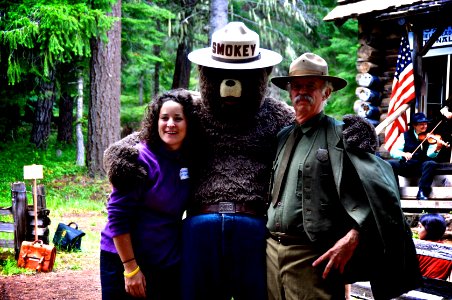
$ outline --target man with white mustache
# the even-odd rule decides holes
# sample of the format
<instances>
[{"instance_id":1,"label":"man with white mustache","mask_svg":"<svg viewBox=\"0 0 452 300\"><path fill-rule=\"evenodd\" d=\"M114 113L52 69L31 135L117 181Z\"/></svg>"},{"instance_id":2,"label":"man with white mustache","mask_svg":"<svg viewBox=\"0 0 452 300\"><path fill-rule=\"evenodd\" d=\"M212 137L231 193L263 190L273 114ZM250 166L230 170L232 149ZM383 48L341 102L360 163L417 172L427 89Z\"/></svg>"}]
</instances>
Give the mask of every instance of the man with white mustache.
<instances>
[{"instance_id":1,"label":"man with white mustache","mask_svg":"<svg viewBox=\"0 0 452 300\"><path fill-rule=\"evenodd\" d=\"M390 299L418 286L420 278L416 255L409 226L405 220L400 205L397 183L390 164L375 156L375 133L371 124L357 116L343 118L346 125L324 114L323 110L332 92L343 88L348 84L344 79L328 75L328 65L324 59L314 53L305 53L291 63L288 76L275 77L271 81L278 87L288 91L296 114L294 124L279 131L277 154L273 167L267 226L269 233L267 240L267 283L269 299L281 300L316 299L345 299L345 284L356 281L370 281L375 299ZM369 147L353 147L353 141L367 140Z\"/></svg>"}]
</instances>

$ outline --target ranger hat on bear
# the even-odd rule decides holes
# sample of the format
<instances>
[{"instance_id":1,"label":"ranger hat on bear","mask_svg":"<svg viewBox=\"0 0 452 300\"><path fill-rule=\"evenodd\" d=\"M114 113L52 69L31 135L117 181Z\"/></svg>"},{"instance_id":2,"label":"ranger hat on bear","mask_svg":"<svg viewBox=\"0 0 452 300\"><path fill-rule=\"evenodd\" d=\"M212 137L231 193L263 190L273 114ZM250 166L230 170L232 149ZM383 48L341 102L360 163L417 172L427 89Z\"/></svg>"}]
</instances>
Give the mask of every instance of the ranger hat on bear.
<instances>
[{"instance_id":1,"label":"ranger hat on bear","mask_svg":"<svg viewBox=\"0 0 452 300\"><path fill-rule=\"evenodd\" d=\"M273 51L260 48L259 35L255 32L246 27L244 23L240 22L230 22L225 26L212 34L212 41L210 47L192 51L187 57L190 61L199 65L215 68L226 69L254 69L263 68L276 65L282 61L281 55Z\"/></svg>"},{"instance_id":2,"label":"ranger hat on bear","mask_svg":"<svg viewBox=\"0 0 452 300\"><path fill-rule=\"evenodd\" d=\"M282 89L286 90L288 85L293 78L302 77L310 77L319 78L323 80L331 82L335 91L339 90L345 87L347 83L344 79L337 77L328 75L328 65L326 61L321 57L313 53L304 53L299 57L292 62L289 69L289 75L285 76L275 77L271 79L272 83Z\"/></svg>"}]
</instances>

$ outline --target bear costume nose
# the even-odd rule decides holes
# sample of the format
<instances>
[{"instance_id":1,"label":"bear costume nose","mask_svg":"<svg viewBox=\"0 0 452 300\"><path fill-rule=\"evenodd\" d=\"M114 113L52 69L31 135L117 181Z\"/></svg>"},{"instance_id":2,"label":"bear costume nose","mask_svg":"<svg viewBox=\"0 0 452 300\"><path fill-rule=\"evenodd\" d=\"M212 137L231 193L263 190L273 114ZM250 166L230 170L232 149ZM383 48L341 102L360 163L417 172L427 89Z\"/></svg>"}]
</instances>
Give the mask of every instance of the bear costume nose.
<instances>
[{"instance_id":1,"label":"bear costume nose","mask_svg":"<svg viewBox=\"0 0 452 300\"><path fill-rule=\"evenodd\" d=\"M242 91L242 86L240 81L235 79L225 79L221 82L220 87L220 96L223 97L235 97L237 98L241 97Z\"/></svg>"},{"instance_id":2,"label":"bear costume nose","mask_svg":"<svg viewBox=\"0 0 452 300\"><path fill-rule=\"evenodd\" d=\"M230 79L225 82L225 84L230 87L231 87L235 85L235 81Z\"/></svg>"}]
</instances>

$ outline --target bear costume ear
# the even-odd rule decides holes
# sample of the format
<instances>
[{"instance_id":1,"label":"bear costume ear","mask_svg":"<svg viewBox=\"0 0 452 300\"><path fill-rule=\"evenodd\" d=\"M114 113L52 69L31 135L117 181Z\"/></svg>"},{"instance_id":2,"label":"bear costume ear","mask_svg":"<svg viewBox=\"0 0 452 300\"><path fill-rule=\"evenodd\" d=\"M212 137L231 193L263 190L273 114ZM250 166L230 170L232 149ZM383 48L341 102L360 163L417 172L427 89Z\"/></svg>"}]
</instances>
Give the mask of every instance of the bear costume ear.
<instances>
[{"instance_id":1,"label":"bear costume ear","mask_svg":"<svg viewBox=\"0 0 452 300\"><path fill-rule=\"evenodd\" d=\"M350 114L344 116L343 119L344 124L343 127L343 134L344 140L351 148L358 149L371 153L375 153L377 149L378 145L378 141L375 129L373 125L365 119L359 116Z\"/></svg>"},{"instance_id":2,"label":"bear costume ear","mask_svg":"<svg viewBox=\"0 0 452 300\"><path fill-rule=\"evenodd\" d=\"M139 143L139 132L135 132L115 143L111 145L105 150L103 160L104 167L110 182L113 186L119 190L127 191L133 189L146 180L148 174L144 167L138 164L139 151L133 146Z\"/></svg>"}]
</instances>

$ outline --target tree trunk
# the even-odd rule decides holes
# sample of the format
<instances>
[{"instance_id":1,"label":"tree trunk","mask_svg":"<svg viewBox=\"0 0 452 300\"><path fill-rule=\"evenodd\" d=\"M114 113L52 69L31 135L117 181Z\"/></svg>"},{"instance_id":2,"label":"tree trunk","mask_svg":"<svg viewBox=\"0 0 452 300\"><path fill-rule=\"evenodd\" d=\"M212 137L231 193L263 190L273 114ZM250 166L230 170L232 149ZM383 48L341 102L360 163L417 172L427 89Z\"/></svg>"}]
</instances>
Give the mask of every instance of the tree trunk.
<instances>
[{"instance_id":1,"label":"tree trunk","mask_svg":"<svg viewBox=\"0 0 452 300\"><path fill-rule=\"evenodd\" d=\"M210 24L209 33L209 44L210 46L212 33L228 24L228 0L211 0L210 13L210 17L209 26Z\"/></svg>"},{"instance_id":2,"label":"tree trunk","mask_svg":"<svg viewBox=\"0 0 452 300\"><path fill-rule=\"evenodd\" d=\"M58 129L57 140L62 143L71 144L73 140L73 115L74 101L67 92L64 92L60 99L59 106L59 110Z\"/></svg>"},{"instance_id":3,"label":"tree trunk","mask_svg":"<svg viewBox=\"0 0 452 300\"><path fill-rule=\"evenodd\" d=\"M154 79L153 94L151 94L151 98L159 93L159 84L160 72L161 64L160 62L156 62L154 68ZM160 57L161 47L157 45L155 45L154 48L154 55L157 55L155 56Z\"/></svg>"},{"instance_id":4,"label":"tree trunk","mask_svg":"<svg viewBox=\"0 0 452 300\"><path fill-rule=\"evenodd\" d=\"M139 78L139 105L141 106L143 103L143 90L144 86L143 88L144 77L142 74Z\"/></svg>"},{"instance_id":5,"label":"tree trunk","mask_svg":"<svg viewBox=\"0 0 452 300\"><path fill-rule=\"evenodd\" d=\"M173 79L172 89L179 88L188 88L190 75L191 65L190 61L187 59L187 55L191 52L191 42L187 38L185 41L181 42L178 46L176 59L175 68Z\"/></svg>"},{"instance_id":6,"label":"tree trunk","mask_svg":"<svg viewBox=\"0 0 452 300\"><path fill-rule=\"evenodd\" d=\"M193 32L193 19L191 16L193 9L197 2L196 0L181 0L181 6L183 10L183 16L181 19L185 21L180 25L186 27L183 31L182 29L183 34L180 38L180 42L178 46L176 57L175 66L173 77L172 89L179 88L188 88L191 68L191 64L187 57L192 50Z\"/></svg>"},{"instance_id":7,"label":"tree trunk","mask_svg":"<svg viewBox=\"0 0 452 300\"><path fill-rule=\"evenodd\" d=\"M85 166L85 151L83 135L82 129L83 109L83 78L80 74L78 81L77 91L78 95L77 100L76 125L77 150L76 166Z\"/></svg>"},{"instance_id":8,"label":"tree trunk","mask_svg":"<svg viewBox=\"0 0 452 300\"><path fill-rule=\"evenodd\" d=\"M121 23L119 19L107 33L108 43L104 44L100 39L96 39L92 45L92 58L90 79L91 83L91 90L88 121L87 165L90 176L105 176L105 171L103 164L103 154L108 145L120 139L120 92L121 42ZM121 0L118 0L113 6L112 15L119 18L121 17Z\"/></svg>"},{"instance_id":9,"label":"tree trunk","mask_svg":"<svg viewBox=\"0 0 452 300\"><path fill-rule=\"evenodd\" d=\"M55 95L55 71L51 70L48 79L41 79L40 88L40 94L37 101L34 114L34 118L31 135L30 142L36 145L37 148L46 148L47 146L48 139L50 135L50 131L52 115L52 111Z\"/></svg>"},{"instance_id":10,"label":"tree trunk","mask_svg":"<svg viewBox=\"0 0 452 300\"><path fill-rule=\"evenodd\" d=\"M151 92L151 99L159 93L159 82L160 74L161 62L156 62L154 68L154 83L153 88ZM154 45L153 48L153 53L156 57L160 57L161 49L160 45ZM161 25L160 21L157 21L156 24L157 30L161 32Z\"/></svg>"}]
</instances>

